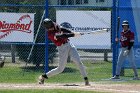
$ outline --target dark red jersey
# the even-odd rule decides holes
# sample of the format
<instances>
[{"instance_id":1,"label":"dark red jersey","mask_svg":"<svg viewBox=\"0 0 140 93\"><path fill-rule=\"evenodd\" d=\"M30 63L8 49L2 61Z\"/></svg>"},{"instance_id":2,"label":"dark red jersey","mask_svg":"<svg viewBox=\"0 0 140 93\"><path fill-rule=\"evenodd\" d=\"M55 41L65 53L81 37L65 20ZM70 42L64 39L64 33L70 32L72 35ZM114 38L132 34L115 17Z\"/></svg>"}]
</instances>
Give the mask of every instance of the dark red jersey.
<instances>
[{"instance_id":1,"label":"dark red jersey","mask_svg":"<svg viewBox=\"0 0 140 93\"><path fill-rule=\"evenodd\" d=\"M61 33L61 30L57 24L55 28L54 29L54 30L49 31L48 29L48 37L56 46L60 46L68 41L68 38L60 38L56 39L55 36L57 34Z\"/></svg>"},{"instance_id":2,"label":"dark red jersey","mask_svg":"<svg viewBox=\"0 0 140 93\"><path fill-rule=\"evenodd\" d=\"M121 32L121 36L120 40L122 48L123 47L128 47L130 42L134 42L134 33L129 30L125 32L123 32L125 31Z\"/></svg>"}]
</instances>

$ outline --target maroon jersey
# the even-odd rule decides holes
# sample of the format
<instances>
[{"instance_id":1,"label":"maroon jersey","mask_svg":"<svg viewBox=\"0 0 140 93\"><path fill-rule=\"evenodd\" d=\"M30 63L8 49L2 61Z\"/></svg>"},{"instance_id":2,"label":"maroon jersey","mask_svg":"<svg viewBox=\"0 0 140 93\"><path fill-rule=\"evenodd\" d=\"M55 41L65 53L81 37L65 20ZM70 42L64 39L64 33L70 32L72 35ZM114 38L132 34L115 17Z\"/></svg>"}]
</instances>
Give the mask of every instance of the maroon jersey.
<instances>
[{"instance_id":1,"label":"maroon jersey","mask_svg":"<svg viewBox=\"0 0 140 93\"><path fill-rule=\"evenodd\" d=\"M134 42L134 33L129 30L125 32L123 32L125 31L121 32L121 36L120 40L122 48L123 47L128 47L130 42Z\"/></svg>"},{"instance_id":2,"label":"maroon jersey","mask_svg":"<svg viewBox=\"0 0 140 93\"><path fill-rule=\"evenodd\" d=\"M49 31L48 29L48 37L56 46L60 46L68 41L68 38L60 38L56 39L55 36L57 34L61 33L61 31L58 25L56 25L54 29L55 30Z\"/></svg>"}]
</instances>

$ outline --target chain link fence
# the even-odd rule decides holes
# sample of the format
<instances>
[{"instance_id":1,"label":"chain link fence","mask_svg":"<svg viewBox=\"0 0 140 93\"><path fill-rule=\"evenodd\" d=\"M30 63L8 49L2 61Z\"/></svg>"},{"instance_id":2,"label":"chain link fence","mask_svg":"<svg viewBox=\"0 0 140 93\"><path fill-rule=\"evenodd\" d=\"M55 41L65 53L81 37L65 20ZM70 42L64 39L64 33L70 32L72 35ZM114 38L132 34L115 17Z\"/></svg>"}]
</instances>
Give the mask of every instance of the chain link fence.
<instances>
[{"instance_id":1,"label":"chain link fence","mask_svg":"<svg viewBox=\"0 0 140 93\"><path fill-rule=\"evenodd\" d=\"M4 67L0 69L0 81L5 83L6 82L14 82L17 80L20 82L28 82L32 79L35 80L31 82L36 82L36 77L37 77L44 72L45 64L45 33L44 29L42 25L43 24L39 25L42 17L45 10L45 5L46 1L44 0L39 1L37 0L1 0L0 3L0 12L5 13L35 13L34 22L34 37L37 36L35 44L33 43L19 43L1 42L0 45L0 49L1 59L5 61ZM86 68L89 77L91 81L98 80L102 80L110 78L112 75L112 43L112 34L115 33L111 30L113 22L112 24L113 17L112 12L113 0L48 0L49 5L48 8L48 17L57 22L60 23L57 16L57 11L93 11L91 12L98 11L109 11L111 15L110 18L110 28L108 27L109 31L110 29L109 36L111 38L105 37L109 34L99 35L97 37L93 37L95 40L90 39L91 35L89 38L88 36L84 37L84 41L85 43L89 41L93 42L93 46L91 46L87 48L86 45L80 46L72 39L71 41L74 42L76 47L77 47L81 60L84 64ZM80 74L78 70L75 65L74 66L70 59L68 59L68 63L64 71L59 75L53 78L54 81L48 81L51 82L69 82L71 78L74 81L81 81L80 77L79 79ZM50 70L56 67L58 63L58 52L56 46L50 41L49 40L48 51L49 55L48 53L49 70ZM99 18L98 16L90 15L92 16L99 21L103 23L106 18ZM80 24L85 25L90 24L87 20L87 23L82 23ZM34 47L32 52L31 53L31 57L30 52L33 45ZM93 22L94 25L98 24L97 22ZM101 29L100 25L96 30ZM104 47L103 44L107 44L107 47ZM80 14L75 13L75 17ZM64 76L66 80L63 81ZM95 41L99 39L101 40L99 41ZM39 30L39 33L36 32ZM82 41L77 41L77 42L81 42ZM29 61L28 59L30 55ZM11 72L7 71L11 70ZM11 79L12 81L8 80ZM100 46L97 45L100 44ZM15 69L12 68L17 68Z\"/></svg>"},{"instance_id":2,"label":"chain link fence","mask_svg":"<svg viewBox=\"0 0 140 93\"><path fill-rule=\"evenodd\" d=\"M35 69L39 69L39 67L42 63L44 66L45 62L45 33L44 29L42 25L42 21L41 19L45 17L44 10L45 12L45 1L43 0L39 1L35 0L11 0L1 0L0 3L0 12L4 14L5 13L16 13L14 14L24 13L28 14L33 13L34 15L34 20L33 18L34 24L34 39L36 39L33 43L19 42L4 42L1 38L0 47L1 61L3 62L4 60L4 66L2 69L6 68L8 67L10 71L10 67L16 68L17 66L20 67L21 71L22 71L24 76L24 72L27 72L33 68ZM11 20L6 21L5 19L1 19L1 36L7 32L3 32L2 34L2 22L4 23L5 21L5 24L9 22ZM10 76L15 75L13 74L17 72L20 75L22 75L22 72L21 73L14 69L13 71L11 70ZM0 78L4 78L2 77L6 75L4 75L1 73ZM11 35L11 33L7 35L7 37ZM23 37L25 36L23 32L23 35L20 36ZM5 79L8 79L7 74ZM32 48L33 46L33 50L31 50ZM25 20L20 20L23 21ZM42 71L43 73L43 68ZM10 33L10 30L9 31ZM21 32L22 34L22 31Z\"/></svg>"},{"instance_id":3,"label":"chain link fence","mask_svg":"<svg viewBox=\"0 0 140 93\"><path fill-rule=\"evenodd\" d=\"M42 24L40 25L39 25L45 9L45 1L35 1L21 0L17 2L16 0L12 1L6 0L8 1L2 0L1 3L0 8L1 6L0 11L4 13L8 12L9 13L35 13L34 24L34 39L37 34L36 40L35 44L29 43L19 43L1 42L0 51L1 49L1 56L4 56L5 64L3 69L7 67L7 68L11 69L10 66L14 67L19 66L21 70L22 71L19 71L15 69L8 74L13 78L10 79L15 80L14 75L15 73L22 76L22 72L24 77L26 77L28 72L29 74L29 78L32 72L33 73L37 72L37 74L42 73L44 72L45 62L45 32L43 26L42 28ZM111 47L107 48L109 49L103 48L87 48L89 49L83 48L78 48L78 52L80 55L82 61L88 69L87 70L88 73L91 78L91 79L97 76L101 75L102 74L95 71L94 72L94 69L98 69L93 65L100 66L103 64L107 68L108 63L110 67L111 65L112 55ZM69 10L82 11L111 11L111 7L105 7L106 5L111 6L111 2L109 3L103 1L96 1L97 4L96 7L91 5L87 6L91 3L87 0L85 0L81 2L81 0L73 2L73 0L63 0L53 1L49 0L49 6L48 17L55 21L57 21L56 16L56 11L64 10L69 11ZM48 56L49 60L49 70L57 66L58 60L58 53L55 45L50 41L49 42L48 50L49 52ZM61 75L62 76L66 74L73 76L73 78L78 79L77 77L81 75L78 74L80 74L75 66L76 65L71 64L71 62L69 58L68 60L68 64L64 71ZM30 57L30 52L33 45L34 47L32 52ZM103 38L104 40L100 43L106 42L105 38ZM85 37L85 42L88 41L88 36L86 39ZM70 79L71 77L68 76L64 78ZM111 67L110 71L109 75L111 75ZM39 33L37 33L38 29L39 27ZM102 67L100 71L104 70ZM100 35L99 37L95 37L97 38L101 38ZM3 78L2 74L0 78ZM8 77L6 78L10 78L6 75L3 75ZM58 78L56 82L60 80ZM83 23L83 25L85 24L87 23ZM97 16L94 17L98 18ZM105 6L103 7L100 6ZM29 56L29 61L28 59ZM89 73L88 71L89 68Z\"/></svg>"}]
</instances>

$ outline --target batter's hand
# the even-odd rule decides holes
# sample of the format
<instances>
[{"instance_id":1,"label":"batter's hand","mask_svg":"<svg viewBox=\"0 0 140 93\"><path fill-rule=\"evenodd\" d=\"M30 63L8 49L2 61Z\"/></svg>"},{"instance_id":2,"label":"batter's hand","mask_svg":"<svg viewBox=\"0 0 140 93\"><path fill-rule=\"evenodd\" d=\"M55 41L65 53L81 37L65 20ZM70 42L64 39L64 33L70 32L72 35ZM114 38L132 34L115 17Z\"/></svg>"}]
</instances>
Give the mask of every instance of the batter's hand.
<instances>
[{"instance_id":1,"label":"batter's hand","mask_svg":"<svg viewBox=\"0 0 140 93\"><path fill-rule=\"evenodd\" d=\"M79 37L79 36L83 35L83 33L77 32L73 32L75 36L75 37Z\"/></svg>"},{"instance_id":2,"label":"batter's hand","mask_svg":"<svg viewBox=\"0 0 140 93\"><path fill-rule=\"evenodd\" d=\"M129 50L125 50L123 54L123 56L127 56L129 54Z\"/></svg>"},{"instance_id":3,"label":"batter's hand","mask_svg":"<svg viewBox=\"0 0 140 93\"><path fill-rule=\"evenodd\" d=\"M56 33L54 37L55 41L56 40L62 36L63 32L59 32L61 33Z\"/></svg>"}]
</instances>

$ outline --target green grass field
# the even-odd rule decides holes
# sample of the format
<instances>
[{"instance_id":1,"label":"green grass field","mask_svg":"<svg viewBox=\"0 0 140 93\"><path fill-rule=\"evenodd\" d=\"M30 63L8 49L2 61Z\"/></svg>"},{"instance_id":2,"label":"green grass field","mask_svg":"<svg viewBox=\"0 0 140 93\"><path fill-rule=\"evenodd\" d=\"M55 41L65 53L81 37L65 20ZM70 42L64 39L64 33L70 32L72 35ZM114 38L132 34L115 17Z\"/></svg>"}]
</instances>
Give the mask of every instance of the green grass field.
<instances>
[{"instance_id":1,"label":"green grass field","mask_svg":"<svg viewBox=\"0 0 140 93\"><path fill-rule=\"evenodd\" d=\"M0 90L0 93L104 93L102 92L88 91L84 91L74 90L70 90L60 89L56 89L50 90L52 89L48 90L40 90L36 89L32 90L31 89L23 90L19 89L21 90ZM106 91L106 93L107 93L107 92Z\"/></svg>"},{"instance_id":2,"label":"green grass field","mask_svg":"<svg viewBox=\"0 0 140 93\"><path fill-rule=\"evenodd\" d=\"M5 67L4 68L0 68L0 82L3 83L36 83L39 75L40 75L44 72L44 68L42 67L41 67L37 69L33 66L28 66L27 70L25 72L23 77L23 67L19 66L16 64L11 63L11 65L5 65ZM112 75L112 63L110 62L100 62L98 63L84 62L85 67L88 74L89 80L92 82L100 82L109 79ZM83 82L82 76L81 75L79 71L76 67L74 63L68 63L63 73L57 75L48 79L47 82L52 83L64 83ZM125 76L121 77L127 79L132 78L133 74L133 73L132 69L126 69L125 72ZM131 81L127 81L127 83L132 82L130 83L134 82L136 83L140 81L133 81L129 80ZM52 66L48 69L50 70L56 67ZM15 65L17 66L12 66Z\"/></svg>"},{"instance_id":3,"label":"green grass field","mask_svg":"<svg viewBox=\"0 0 140 93\"><path fill-rule=\"evenodd\" d=\"M45 68L41 67L38 69L37 69L33 66L28 66L27 70L25 72L23 77L23 67L19 66L16 63L16 66L11 66L8 64L9 65L5 65L5 67L0 69L0 82L3 83L35 83L39 75L41 75L44 71L44 69ZM98 64L94 64L90 62L84 62L84 64L86 68L90 81L94 82L95 81L100 81L102 79L110 78L111 76L111 63L107 62L101 62ZM63 73L57 75L47 80L47 82L51 83L51 82L55 83L53 82L65 83L72 82L70 83L75 82L83 82L82 76L81 75L79 71L76 67L74 63L68 63L64 71L63 72ZM50 70L56 67L52 66L48 69ZM14 65L13 63L10 64Z\"/></svg>"},{"instance_id":4,"label":"green grass field","mask_svg":"<svg viewBox=\"0 0 140 93\"><path fill-rule=\"evenodd\" d=\"M28 66L26 71L25 72L23 76L23 64L22 66L16 63L8 63L8 66L6 62L4 68L0 68L0 83L37 83L38 76L42 74L44 72L44 68L42 67L41 67L37 69L36 70L35 66ZM120 78L127 79L127 81L121 82L114 82L109 80L109 79L112 75L112 63L110 62L98 62L94 63L90 62L86 61L88 62L84 62L85 68L86 66L86 71L87 71L90 82L103 83L110 83L114 84L121 83L129 83L127 84L136 83L140 83L140 81L128 80L132 78L133 74L133 73L132 69L126 69L125 72L125 76L123 76ZM50 78L46 81L44 82L53 83L75 83L84 82L81 75L79 71L75 65L74 63L68 63L65 69L62 73ZM62 90L56 89L51 90L35 89L29 89L23 90L19 89L17 90L13 89L13 90L0 89L0 93L36 93L66 93L66 91L61 89ZM68 90L67 93L100 93L102 92L87 91L89 92L85 91L73 90ZM56 67L54 66L50 66L49 70L50 70ZM106 91L105 93L107 93Z\"/></svg>"}]
</instances>

